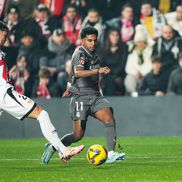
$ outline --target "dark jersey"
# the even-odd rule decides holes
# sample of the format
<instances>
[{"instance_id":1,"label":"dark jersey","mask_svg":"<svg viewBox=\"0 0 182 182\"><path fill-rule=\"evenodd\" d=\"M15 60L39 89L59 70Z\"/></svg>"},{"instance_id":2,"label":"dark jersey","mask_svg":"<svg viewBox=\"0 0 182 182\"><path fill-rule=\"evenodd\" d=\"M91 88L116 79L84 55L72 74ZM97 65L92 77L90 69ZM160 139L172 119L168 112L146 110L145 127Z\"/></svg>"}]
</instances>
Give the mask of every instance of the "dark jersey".
<instances>
[{"instance_id":1,"label":"dark jersey","mask_svg":"<svg viewBox=\"0 0 182 182\"><path fill-rule=\"evenodd\" d=\"M89 70L98 69L100 66L100 60L98 56L94 53L90 53L85 47L81 46L77 48L73 54L72 59L72 76L71 81L73 88L76 88L70 91L73 92L71 93L78 95L91 95L100 94L99 89L99 74L87 77L82 78L78 77L75 77L74 70L76 68L80 67L84 69L85 70Z\"/></svg>"}]
</instances>

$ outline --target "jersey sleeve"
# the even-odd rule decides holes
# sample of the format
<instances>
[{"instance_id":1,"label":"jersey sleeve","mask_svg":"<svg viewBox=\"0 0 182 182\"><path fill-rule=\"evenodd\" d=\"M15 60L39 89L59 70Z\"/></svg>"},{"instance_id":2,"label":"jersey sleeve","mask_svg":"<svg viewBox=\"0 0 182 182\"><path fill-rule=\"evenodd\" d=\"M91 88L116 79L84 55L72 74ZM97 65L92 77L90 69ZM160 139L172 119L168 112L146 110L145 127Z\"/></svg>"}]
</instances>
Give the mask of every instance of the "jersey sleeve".
<instances>
[{"instance_id":1,"label":"jersey sleeve","mask_svg":"<svg viewBox=\"0 0 182 182\"><path fill-rule=\"evenodd\" d=\"M85 55L81 52L79 52L75 53L75 55L73 57L73 67L76 68L78 67L83 68L85 67L85 63L86 59Z\"/></svg>"}]
</instances>

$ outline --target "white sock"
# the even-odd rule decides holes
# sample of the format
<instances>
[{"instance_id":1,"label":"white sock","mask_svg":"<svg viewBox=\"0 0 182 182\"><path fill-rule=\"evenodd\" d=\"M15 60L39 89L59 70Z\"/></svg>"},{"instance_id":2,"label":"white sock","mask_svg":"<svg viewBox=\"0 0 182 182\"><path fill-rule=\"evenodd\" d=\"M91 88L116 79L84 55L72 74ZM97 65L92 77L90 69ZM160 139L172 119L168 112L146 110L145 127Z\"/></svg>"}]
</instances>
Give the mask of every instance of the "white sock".
<instances>
[{"instance_id":1,"label":"white sock","mask_svg":"<svg viewBox=\"0 0 182 182\"><path fill-rule=\"evenodd\" d=\"M54 146L57 151L61 154L65 153L65 152L67 149L60 140L57 133L55 128L51 122L51 121L48 114L44 109L39 115L37 119L39 121L42 132L45 138Z\"/></svg>"}]
</instances>

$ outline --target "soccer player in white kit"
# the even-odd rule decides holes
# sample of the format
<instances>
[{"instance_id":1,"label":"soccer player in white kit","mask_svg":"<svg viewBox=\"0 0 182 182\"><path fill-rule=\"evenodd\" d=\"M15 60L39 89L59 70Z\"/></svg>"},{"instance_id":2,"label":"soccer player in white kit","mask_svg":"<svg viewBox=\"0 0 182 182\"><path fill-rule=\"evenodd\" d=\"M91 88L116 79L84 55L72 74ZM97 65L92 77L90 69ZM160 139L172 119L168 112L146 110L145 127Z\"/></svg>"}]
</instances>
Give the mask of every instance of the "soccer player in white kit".
<instances>
[{"instance_id":1,"label":"soccer player in white kit","mask_svg":"<svg viewBox=\"0 0 182 182\"><path fill-rule=\"evenodd\" d=\"M20 94L15 91L13 85L9 84L9 80L7 68L5 57L5 53L3 52L2 52L1 48L4 44L8 35L9 31L8 27L1 21L0 22L0 111L4 110L16 118L22 120L27 117L32 118L38 120L42 132L44 136L56 149L59 153L60 159L66 162L72 157L79 153L80 152L84 149L84 145L81 145L77 147L67 147L63 145L59 138L55 128L51 122L50 117L49 119L49 114L38 105L32 100L26 96Z\"/></svg>"}]
</instances>

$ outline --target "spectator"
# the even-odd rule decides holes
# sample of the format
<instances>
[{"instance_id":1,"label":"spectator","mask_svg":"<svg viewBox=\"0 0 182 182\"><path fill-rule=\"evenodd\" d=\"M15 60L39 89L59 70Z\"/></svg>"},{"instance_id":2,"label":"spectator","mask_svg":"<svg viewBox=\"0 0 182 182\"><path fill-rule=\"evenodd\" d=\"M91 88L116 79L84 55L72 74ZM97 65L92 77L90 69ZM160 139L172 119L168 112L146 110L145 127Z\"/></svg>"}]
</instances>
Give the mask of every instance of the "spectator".
<instances>
[{"instance_id":1,"label":"spectator","mask_svg":"<svg viewBox=\"0 0 182 182\"><path fill-rule=\"evenodd\" d=\"M121 35L121 39L124 43L125 42L132 40L134 35L134 29L136 24L137 24L134 20L133 8L129 4L125 4L122 8L121 12L121 16L117 18L114 18L110 20L106 21L106 25L107 29L115 28L116 29L120 30Z\"/></svg>"},{"instance_id":2,"label":"spectator","mask_svg":"<svg viewBox=\"0 0 182 182\"><path fill-rule=\"evenodd\" d=\"M6 41L2 48L1 47L2 51L6 54L7 65L9 71L16 63L18 52L18 48L17 46L13 46L11 42L9 36L6 40Z\"/></svg>"},{"instance_id":3,"label":"spectator","mask_svg":"<svg viewBox=\"0 0 182 182\"><path fill-rule=\"evenodd\" d=\"M10 6L7 12L7 15L4 20L5 23L9 29L10 30L9 37L10 40L12 45L16 45L20 39L20 37L23 27L23 22L24 21L20 20L19 14L19 10L17 6L13 5L11 6Z\"/></svg>"},{"instance_id":4,"label":"spectator","mask_svg":"<svg viewBox=\"0 0 182 182\"><path fill-rule=\"evenodd\" d=\"M160 12L164 14L170 11L171 5L171 0L159 0L158 3L158 8Z\"/></svg>"},{"instance_id":5,"label":"spectator","mask_svg":"<svg viewBox=\"0 0 182 182\"><path fill-rule=\"evenodd\" d=\"M31 74L33 74L33 77L36 77L38 73L39 67L39 61L41 53L39 43L36 41L33 33L28 31L23 31L21 35L21 42L19 46L18 55L19 56L24 55L26 58L27 63L30 67L31 71Z\"/></svg>"},{"instance_id":6,"label":"spectator","mask_svg":"<svg viewBox=\"0 0 182 182\"><path fill-rule=\"evenodd\" d=\"M45 0L41 0L41 3L46 5L47 7L51 12L53 16L60 16L63 12L62 13L64 5L64 0L48 0L50 1Z\"/></svg>"},{"instance_id":7,"label":"spectator","mask_svg":"<svg viewBox=\"0 0 182 182\"><path fill-rule=\"evenodd\" d=\"M68 81L64 81L65 79L66 74L65 69L65 62L71 58L71 53L73 52L74 46L74 45L69 44L68 40L65 35L65 34L62 29L55 29L53 32L52 36L49 38L48 45L43 52L41 57L40 60L40 67L43 68L47 68L50 72L53 77L55 77L58 83L63 90L66 88L66 82Z\"/></svg>"},{"instance_id":8,"label":"spectator","mask_svg":"<svg viewBox=\"0 0 182 182\"><path fill-rule=\"evenodd\" d=\"M152 68L151 72L144 76L141 81L138 91L139 95L147 95L164 96L166 93L169 76L169 72L167 72L163 69L162 68L162 63L160 57L153 57L151 63L152 61Z\"/></svg>"},{"instance_id":9,"label":"spectator","mask_svg":"<svg viewBox=\"0 0 182 182\"><path fill-rule=\"evenodd\" d=\"M26 58L25 56L19 56L17 59L17 63L10 69L9 74L10 78L13 83L15 87L15 89L18 93L23 94L27 94L25 95L29 96L31 95L32 81L31 83L30 73L28 69Z\"/></svg>"},{"instance_id":10,"label":"spectator","mask_svg":"<svg viewBox=\"0 0 182 182\"><path fill-rule=\"evenodd\" d=\"M171 0L171 10L169 11L175 11L177 6L181 4L182 2L181 0Z\"/></svg>"},{"instance_id":11,"label":"spectator","mask_svg":"<svg viewBox=\"0 0 182 182\"><path fill-rule=\"evenodd\" d=\"M126 44L121 42L120 34L119 30L113 29L109 31L107 36L106 41L102 47L102 49L98 51L101 57L101 66L103 67L107 66L112 70L110 74L103 77L102 83L102 87L104 95L110 96L117 95L124 95L124 79L126 74L125 71L125 66L127 58L127 51L128 49Z\"/></svg>"},{"instance_id":12,"label":"spectator","mask_svg":"<svg viewBox=\"0 0 182 182\"><path fill-rule=\"evenodd\" d=\"M79 38L79 33L81 28L81 24L82 22L80 17L78 13L77 12L76 6L72 5L69 5L66 10L66 14L64 15L62 25L63 25L63 29L67 38L68 38L70 44L72 44L79 45L80 43L81 42L77 39Z\"/></svg>"},{"instance_id":13,"label":"spectator","mask_svg":"<svg viewBox=\"0 0 182 182\"><path fill-rule=\"evenodd\" d=\"M172 72L169 79L168 89L167 90L168 94L181 95L182 95L182 53L180 53L179 58L179 67L172 71Z\"/></svg>"},{"instance_id":14,"label":"spectator","mask_svg":"<svg viewBox=\"0 0 182 182\"><path fill-rule=\"evenodd\" d=\"M36 8L35 12L34 13L34 17L27 20L25 24L25 30L32 31L34 32L34 35L36 35L36 39L38 39L42 46L42 47L46 45L47 43L48 38L51 36L52 31L56 28L60 27L61 26L58 18L56 17L51 16L49 9L43 4L39 4ZM33 29L31 28L34 27Z\"/></svg>"},{"instance_id":15,"label":"spectator","mask_svg":"<svg viewBox=\"0 0 182 182\"><path fill-rule=\"evenodd\" d=\"M14 5L18 7L20 11L20 18L28 19L29 18L32 16L33 10L40 2L39 1L41 0L6 0L6 11L7 13L7 9L12 5Z\"/></svg>"},{"instance_id":16,"label":"spectator","mask_svg":"<svg viewBox=\"0 0 182 182\"><path fill-rule=\"evenodd\" d=\"M156 4L158 9L159 9L161 13L167 13L175 10L177 6L181 3L181 0L155 0L155 4Z\"/></svg>"},{"instance_id":17,"label":"spectator","mask_svg":"<svg viewBox=\"0 0 182 182\"><path fill-rule=\"evenodd\" d=\"M40 69L38 75L38 81L35 82L32 92L32 97L36 97L41 98L49 99L53 97L60 97L60 92L58 86L52 81L51 80L51 75L49 71L50 70L44 69Z\"/></svg>"},{"instance_id":18,"label":"spectator","mask_svg":"<svg viewBox=\"0 0 182 182\"><path fill-rule=\"evenodd\" d=\"M127 93L131 94L131 95L137 91L138 84L140 83L142 77L151 71L151 62L152 46L147 42L147 38L142 25L137 25L136 28L136 33L134 37L134 44L131 44L129 50L130 50L129 53L125 69L126 73L127 74L124 82Z\"/></svg>"},{"instance_id":19,"label":"spectator","mask_svg":"<svg viewBox=\"0 0 182 182\"><path fill-rule=\"evenodd\" d=\"M0 5L0 19L1 21L4 17L5 11L6 0L1 0Z\"/></svg>"},{"instance_id":20,"label":"spectator","mask_svg":"<svg viewBox=\"0 0 182 182\"><path fill-rule=\"evenodd\" d=\"M165 15L167 22L174 30L178 32L181 37L182 35L182 4L181 4L176 7L176 11L174 12L169 13Z\"/></svg>"},{"instance_id":21,"label":"spectator","mask_svg":"<svg viewBox=\"0 0 182 182\"><path fill-rule=\"evenodd\" d=\"M79 13L79 16L80 14L82 20L87 16L89 9L92 9L94 5L93 4L93 0L65 0L65 4L67 4L66 7L69 5L73 5L76 6Z\"/></svg>"},{"instance_id":22,"label":"spectator","mask_svg":"<svg viewBox=\"0 0 182 182\"><path fill-rule=\"evenodd\" d=\"M99 34L98 35L98 40L99 42L103 42L104 36L103 38L104 32L104 26L102 22L102 18L99 14L99 12L95 9L90 9L88 13L87 18L86 16L81 26L81 30L86 27L90 26L95 28L97 29Z\"/></svg>"},{"instance_id":23,"label":"spectator","mask_svg":"<svg viewBox=\"0 0 182 182\"><path fill-rule=\"evenodd\" d=\"M182 43L181 38L176 37L173 30L171 26L167 25L165 25L162 30L162 37L158 39L154 46L153 50L153 54L151 55L157 55L161 57L161 60L163 64L163 68L168 70L171 71L177 66L177 59L180 51L181 53L182 49Z\"/></svg>"},{"instance_id":24,"label":"spectator","mask_svg":"<svg viewBox=\"0 0 182 182\"><path fill-rule=\"evenodd\" d=\"M153 7L150 1L147 0L143 2L141 6L141 11L140 20L141 24L143 24L145 28L145 30L148 36L148 38L155 39L159 38L162 34L162 28L165 24L165 20L163 15L158 11L154 8Z\"/></svg>"},{"instance_id":25,"label":"spectator","mask_svg":"<svg viewBox=\"0 0 182 182\"><path fill-rule=\"evenodd\" d=\"M121 7L128 1L126 0L102 0L102 3L98 3L98 0L92 0L94 5L94 9L95 7L99 12L101 16L102 16L104 21L106 21L114 17L118 17L120 13Z\"/></svg>"}]
</instances>

